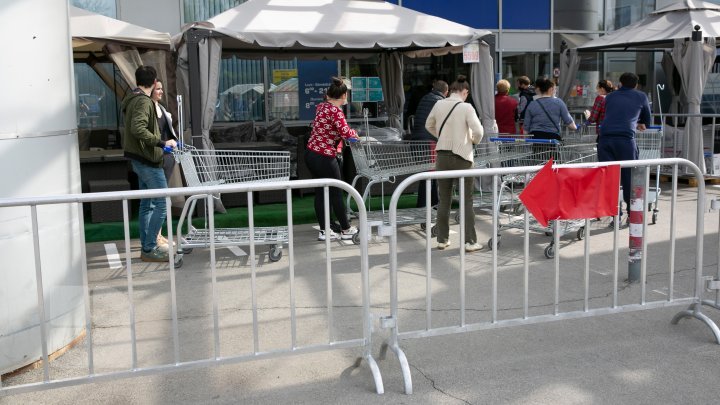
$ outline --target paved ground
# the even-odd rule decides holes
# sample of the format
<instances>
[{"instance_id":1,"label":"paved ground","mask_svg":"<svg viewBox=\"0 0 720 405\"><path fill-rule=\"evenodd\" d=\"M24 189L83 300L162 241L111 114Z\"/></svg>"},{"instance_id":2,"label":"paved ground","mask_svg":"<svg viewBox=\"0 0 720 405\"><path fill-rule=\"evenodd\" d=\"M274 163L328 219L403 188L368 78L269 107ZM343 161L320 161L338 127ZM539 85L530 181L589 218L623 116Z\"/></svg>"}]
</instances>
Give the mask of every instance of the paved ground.
<instances>
[{"instance_id":1,"label":"paved ground","mask_svg":"<svg viewBox=\"0 0 720 405\"><path fill-rule=\"evenodd\" d=\"M465 257L465 323L481 325L488 330L401 340L411 368L414 394L404 395L401 370L393 354L379 361L386 393L377 396L368 365L354 366L361 349L344 349L240 363L153 376L144 376L0 398L2 404L55 403L463 403L563 403L717 403L720 397L720 349L707 326L691 318L672 326L669 321L683 306L566 320L551 322L494 328L493 312L499 326L525 317L523 293L524 263L521 232L504 230L497 260L497 307L492 307L493 253L487 249ZM257 247L256 275L252 277L248 249L218 249L215 292L217 299L219 355L225 357L280 350L291 346L289 255L270 263L263 247ZM316 233L307 225L295 229L294 279L297 317L296 347L325 344L331 331L336 341L362 337L361 303L358 248L349 244L332 243L332 321L327 308L328 294L324 244L315 240ZM399 321L401 332L423 331L427 324L425 289L432 291L431 328L456 326L460 321L460 265L457 234L453 234L453 250L432 251L432 282L427 284L423 232L415 225L399 232ZM87 245L92 305L95 366L97 373L125 370L131 367L130 333L125 268L112 260L112 244L122 253L123 243ZM138 368L173 363L170 281L167 266L141 263L134 245L133 276ZM215 351L213 287L206 249L196 249L177 272L180 360L185 362L213 358ZM613 233L604 221L591 224L587 304L590 310L610 307L613 296ZM530 236L527 316L530 320L555 313L555 263L542 254L549 237L535 232ZM645 302L661 302L669 298L669 195L662 195L658 224L649 227L647 280ZM676 262L673 298L692 296L695 243L694 189L684 188L678 194ZM585 304L584 242L572 241L569 234L561 243L558 314L582 312ZM370 279L372 312L378 317L389 313L388 243L376 237L370 244ZM85 342L52 363L51 378L82 376L88 361ZM705 274L716 274L718 264L718 212L705 214ZM627 249L620 248L618 304L635 304L641 302L641 284L625 284ZM43 373L34 370L2 382L9 385L39 381ZM489 215L482 213L477 216L481 242L489 239ZM375 323L373 355L377 356L388 333ZM253 297L257 307L257 348L253 340ZM720 323L720 310L705 309L711 319ZM625 247L628 230L620 230L619 239ZM254 282L257 295L249 293Z\"/></svg>"}]
</instances>

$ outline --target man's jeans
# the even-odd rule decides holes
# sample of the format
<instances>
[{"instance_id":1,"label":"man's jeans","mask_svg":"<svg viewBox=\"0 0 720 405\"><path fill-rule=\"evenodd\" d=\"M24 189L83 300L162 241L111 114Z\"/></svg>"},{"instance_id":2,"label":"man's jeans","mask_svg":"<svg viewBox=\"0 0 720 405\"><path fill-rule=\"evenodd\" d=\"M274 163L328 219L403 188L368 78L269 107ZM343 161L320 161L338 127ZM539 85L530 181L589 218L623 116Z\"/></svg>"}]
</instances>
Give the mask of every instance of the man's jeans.
<instances>
[{"instance_id":1,"label":"man's jeans","mask_svg":"<svg viewBox=\"0 0 720 405\"><path fill-rule=\"evenodd\" d=\"M157 236L163 224L166 214L166 198L161 198L141 199L140 202L138 222L139 228L141 246L144 252L151 252L156 246L157 242ZM149 166L134 160L131 160L133 171L138 175L139 190L152 189L163 189L167 188L167 181L164 172L162 168Z\"/></svg>"}]
</instances>

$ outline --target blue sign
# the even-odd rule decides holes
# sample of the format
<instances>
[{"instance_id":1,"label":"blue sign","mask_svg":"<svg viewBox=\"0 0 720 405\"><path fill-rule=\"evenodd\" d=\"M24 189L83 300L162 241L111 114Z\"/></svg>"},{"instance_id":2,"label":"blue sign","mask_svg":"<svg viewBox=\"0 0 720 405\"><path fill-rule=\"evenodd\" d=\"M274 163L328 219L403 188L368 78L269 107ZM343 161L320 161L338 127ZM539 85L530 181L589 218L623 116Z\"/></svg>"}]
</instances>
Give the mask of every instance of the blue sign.
<instances>
[{"instance_id":1,"label":"blue sign","mask_svg":"<svg viewBox=\"0 0 720 405\"><path fill-rule=\"evenodd\" d=\"M315 116L315 110L317 105L322 102L326 93L327 89L331 84L331 80L333 76L338 76L337 61L298 61L298 84L299 116L300 120L313 120Z\"/></svg>"}]
</instances>

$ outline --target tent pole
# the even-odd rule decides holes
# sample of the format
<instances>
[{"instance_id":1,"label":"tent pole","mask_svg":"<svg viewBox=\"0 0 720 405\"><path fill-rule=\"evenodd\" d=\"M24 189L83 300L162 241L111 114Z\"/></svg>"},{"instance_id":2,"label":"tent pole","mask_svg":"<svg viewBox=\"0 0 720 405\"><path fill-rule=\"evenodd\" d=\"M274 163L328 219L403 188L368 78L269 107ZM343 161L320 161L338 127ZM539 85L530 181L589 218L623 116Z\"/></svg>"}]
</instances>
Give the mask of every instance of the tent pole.
<instances>
[{"instance_id":1,"label":"tent pole","mask_svg":"<svg viewBox=\"0 0 720 405\"><path fill-rule=\"evenodd\" d=\"M190 120L191 132L191 145L198 147L202 147L202 112L201 85L199 53L199 42L210 36L210 33L204 30L190 29L186 35L186 42L188 49L189 91Z\"/></svg>"}]
</instances>

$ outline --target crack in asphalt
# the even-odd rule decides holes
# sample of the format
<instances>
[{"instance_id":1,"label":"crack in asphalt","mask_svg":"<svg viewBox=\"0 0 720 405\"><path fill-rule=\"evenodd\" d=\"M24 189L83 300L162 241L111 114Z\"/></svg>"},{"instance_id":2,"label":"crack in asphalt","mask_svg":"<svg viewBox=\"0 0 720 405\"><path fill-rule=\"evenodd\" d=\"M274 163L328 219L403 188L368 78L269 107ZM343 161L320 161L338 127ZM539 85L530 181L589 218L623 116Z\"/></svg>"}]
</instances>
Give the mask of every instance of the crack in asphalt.
<instances>
[{"instance_id":1,"label":"crack in asphalt","mask_svg":"<svg viewBox=\"0 0 720 405\"><path fill-rule=\"evenodd\" d=\"M466 404L473 405L472 403L462 398L453 395L437 387L435 380L431 378L424 372L418 367L410 363L409 366L418 371L426 380L430 382L433 389L439 392L448 397L461 401Z\"/></svg>"}]
</instances>

